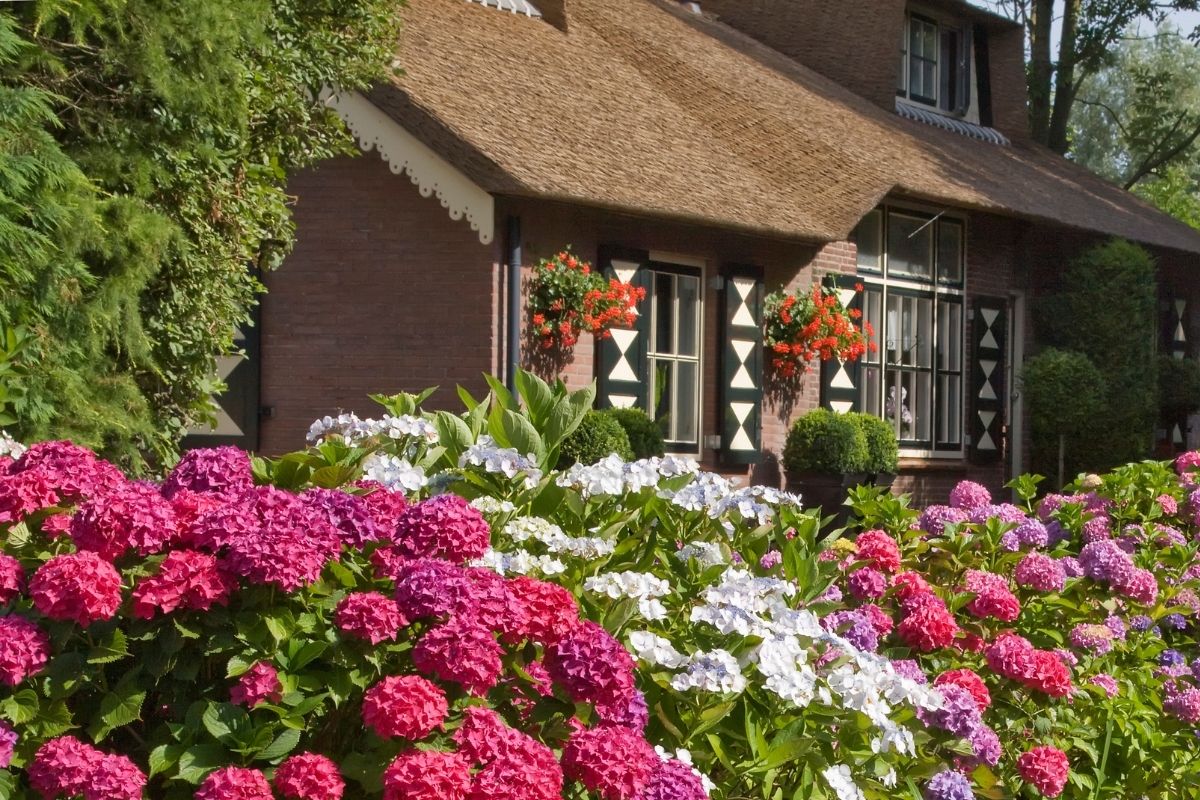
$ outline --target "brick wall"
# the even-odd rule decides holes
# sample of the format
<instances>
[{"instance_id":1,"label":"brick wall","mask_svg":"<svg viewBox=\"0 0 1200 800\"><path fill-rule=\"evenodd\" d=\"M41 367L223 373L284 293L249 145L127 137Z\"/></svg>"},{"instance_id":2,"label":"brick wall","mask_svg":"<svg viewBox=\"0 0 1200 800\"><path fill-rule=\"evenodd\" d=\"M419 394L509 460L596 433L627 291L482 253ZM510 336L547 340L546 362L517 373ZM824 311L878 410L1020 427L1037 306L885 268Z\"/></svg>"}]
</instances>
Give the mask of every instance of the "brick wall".
<instances>
[{"instance_id":1,"label":"brick wall","mask_svg":"<svg viewBox=\"0 0 1200 800\"><path fill-rule=\"evenodd\" d=\"M1020 28L990 30L988 34L989 66L991 77L991 102L994 127L1014 139L1029 138L1028 102L1028 92L1026 80L1024 31Z\"/></svg>"},{"instance_id":2,"label":"brick wall","mask_svg":"<svg viewBox=\"0 0 1200 800\"><path fill-rule=\"evenodd\" d=\"M288 186L296 200L297 245L280 269L266 278L268 292L262 303L262 405L274 410L261 424L260 450L271 455L302 447L311 420L343 409L364 415L378 412L366 395L441 386L432 406L459 408L453 386L460 383L479 395L487 388L480 374L498 369L495 344L497 327L495 251L482 243L465 222L452 221L436 199L424 199L406 176L395 176L373 152L356 159L338 158L297 176Z\"/></svg>"},{"instance_id":3,"label":"brick wall","mask_svg":"<svg viewBox=\"0 0 1200 800\"><path fill-rule=\"evenodd\" d=\"M839 0L834 5L825 0L703 0L702 7L722 20L888 110L893 109L899 62L898 45L904 17L905 0Z\"/></svg>"}]
</instances>

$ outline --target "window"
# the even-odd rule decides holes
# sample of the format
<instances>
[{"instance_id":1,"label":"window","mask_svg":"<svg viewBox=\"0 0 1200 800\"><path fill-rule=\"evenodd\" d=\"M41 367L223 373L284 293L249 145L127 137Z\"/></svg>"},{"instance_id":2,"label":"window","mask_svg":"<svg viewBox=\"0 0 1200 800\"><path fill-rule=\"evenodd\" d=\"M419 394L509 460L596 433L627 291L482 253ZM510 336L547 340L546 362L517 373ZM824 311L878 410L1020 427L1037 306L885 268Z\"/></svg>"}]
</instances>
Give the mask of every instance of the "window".
<instances>
[{"instance_id":1,"label":"window","mask_svg":"<svg viewBox=\"0 0 1200 800\"><path fill-rule=\"evenodd\" d=\"M897 94L911 101L936 108L949 114L964 115L970 107L971 70L970 49L970 31L967 26L949 25L915 13L906 14L900 49L901 60L897 84Z\"/></svg>"},{"instance_id":2,"label":"window","mask_svg":"<svg viewBox=\"0 0 1200 800\"><path fill-rule=\"evenodd\" d=\"M650 264L650 284L648 360L648 412L660 427L669 451L694 453L699 450L700 424L700 393L701 381L700 364L701 278L698 270L657 264Z\"/></svg>"},{"instance_id":3,"label":"window","mask_svg":"<svg viewBox=\"0 0 1200 800\"><path fill-rule=\"evenodd\" d=\"M858 408L892 421L903 449L932 453L959 455L963 446L964 316L963 312L964 228L962 221L900 209L884 208L866 214L853 235L859 246L859 278L864 288L861 296L863 320L874 329L876 349L865 354L859 365Z\"/></svg>"}]
</instances>

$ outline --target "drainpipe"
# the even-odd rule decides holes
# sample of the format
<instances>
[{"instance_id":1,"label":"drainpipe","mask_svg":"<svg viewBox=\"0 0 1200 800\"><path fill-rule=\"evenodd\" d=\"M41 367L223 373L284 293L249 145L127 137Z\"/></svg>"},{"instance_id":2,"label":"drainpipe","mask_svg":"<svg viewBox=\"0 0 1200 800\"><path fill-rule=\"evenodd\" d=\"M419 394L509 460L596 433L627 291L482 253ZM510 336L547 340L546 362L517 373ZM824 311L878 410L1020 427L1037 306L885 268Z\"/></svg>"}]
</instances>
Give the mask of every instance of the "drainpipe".
<instances>
[{"instance_id":1,"label":"drainpipe","mask_svg":"<svg viewBox=\"0 0 1200 800\"><path fill-rule=\"evenodd\" d=\"M506 384L511 391L516 392L515 378L520 362L521 310L521 266L522 262L520 217L510 214L507 219L506 248L508 269L507 312L508 329L507 334L507 357Z\"/></svg>"}]
</instances>

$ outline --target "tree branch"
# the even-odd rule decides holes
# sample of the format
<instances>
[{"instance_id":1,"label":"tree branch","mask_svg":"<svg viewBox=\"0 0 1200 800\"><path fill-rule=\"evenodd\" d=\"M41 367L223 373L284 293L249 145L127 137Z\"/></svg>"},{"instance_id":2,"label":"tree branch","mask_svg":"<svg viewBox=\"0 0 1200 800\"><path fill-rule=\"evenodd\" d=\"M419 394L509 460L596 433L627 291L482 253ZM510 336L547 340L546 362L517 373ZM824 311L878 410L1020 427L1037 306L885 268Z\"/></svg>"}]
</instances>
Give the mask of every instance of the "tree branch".
<instances>
[{"instance_id":1,"label":"tree branch","mask_svg":"<svg viewBox=\"0 0 1200 800\"><path fill-rule=\"evenodd\" d=\"M1159 156L1155 156L1156 149L1149 154L1125 182L1124 189L1130 189L1141 180L1160 168L1164 167L1191 147L1200 137L1200 122L1197 122L1187 136L1171 149ZM1172 129L1173 131L1181 125L1187 115L1181 115Z\"/></svg>"}]
</instances>

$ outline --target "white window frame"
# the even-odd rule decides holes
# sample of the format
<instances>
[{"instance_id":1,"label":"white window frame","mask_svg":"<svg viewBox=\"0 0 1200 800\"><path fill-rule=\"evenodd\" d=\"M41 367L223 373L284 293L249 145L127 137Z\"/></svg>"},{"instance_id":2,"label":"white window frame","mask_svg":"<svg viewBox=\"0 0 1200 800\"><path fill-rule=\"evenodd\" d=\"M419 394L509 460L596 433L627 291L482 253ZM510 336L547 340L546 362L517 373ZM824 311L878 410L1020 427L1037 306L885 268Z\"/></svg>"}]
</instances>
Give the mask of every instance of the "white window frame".
<instances>
[{"instance_id":1,"label":"white window frame","mask_svg":"<svg viewBox=\"0 0 1200 800\"><path fill-rule=\"evenodd\" d=\"M705 329L707 270L705 261L677 254L651 251L648 262L642 267L651 274L647 296L650 315L647 332L645 369L646 401L645 412L657 423L654 406L656 371L653 366L657 359L691 363L696 365L695 405L696 443L675 441L663 435L667 453L701 457L705 441L704 418L705 362ZM697 282L696 339L696 357L657 352L657 303L654 296L655 276L661 274L693 276ZM673 298L676 341L678 337L679 315L678 311L679 299L677 291ZM672 388L671 408L675 409L675 393L678 388L677 382Z\"/></svg>"},{"instance_id":2,"label":"white window frame","mask_svg":"<svg viewBox=\"0 0 1200 800\"><path fill-rule=\"evenodd\" d=\"M889 372L886 343L888 332L886 328L889 291L895 291L930 299L932 304L931 338L932 342L931 367L916 370L930 374L930 410L935 416L930 422L929 447L912 447L901 443L900 457L950 460L966 458L970 434L966 412L966 401L971 372L967 342L967 323L971 315L966 301L968 220L963 217L947 215L944 211L903 204L880 205L870 213L878 213L879 258L877 270L860 264L857 279L864 287L877 289L881 292L880 307L882 318L874 323L879 344L879 361L877 366L880 372L878 405L882 413L886 408ZM958 415L961 429L957 446L938 447L938 382L939 302L948 299L960 302L961 314ZM893 213L927 219L934 227L931 237L933 254L932 275L928 281L909 277L895 277L888 273L888 216ZM939 280L937 259L938 243L938 226L943 219L959 225L961 231L959 244L961 269L960 280L953 284ZM899 428L899 403L897 403L895 425Z\"/></svg>"}]
</instances>

